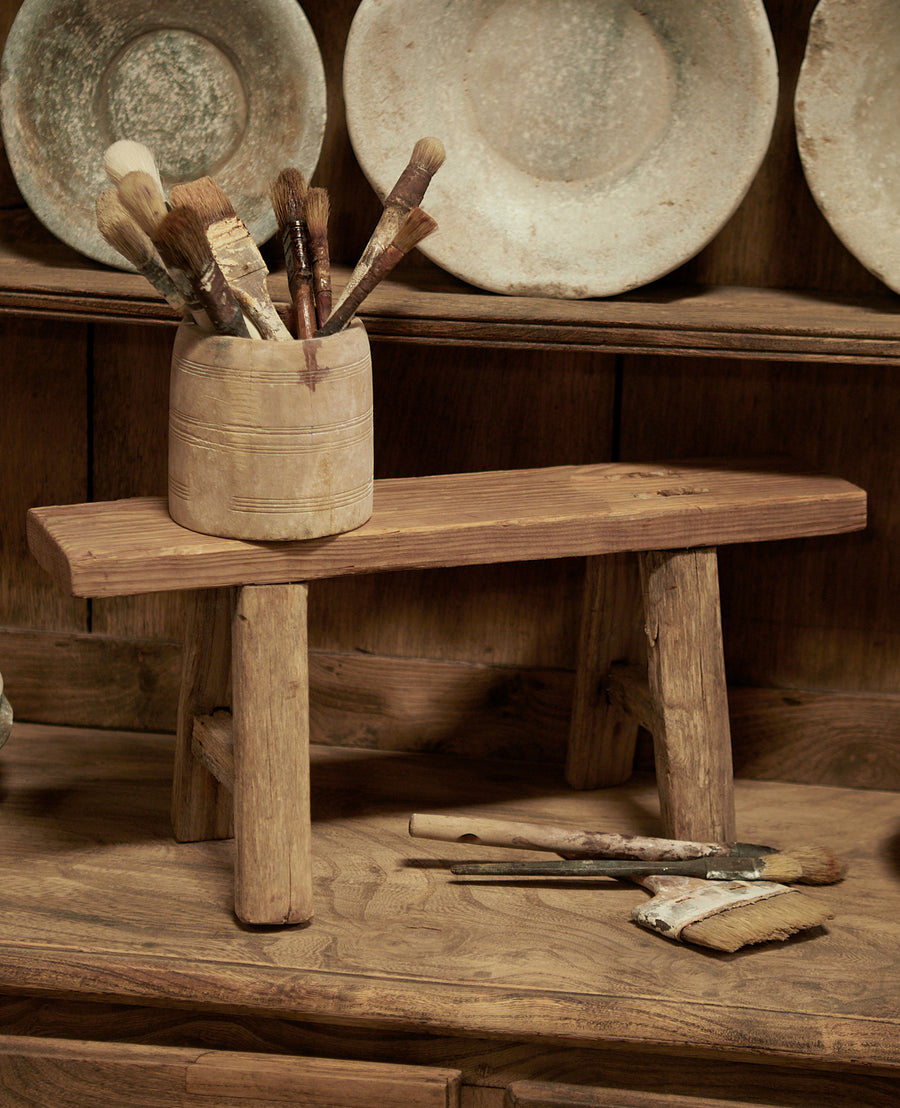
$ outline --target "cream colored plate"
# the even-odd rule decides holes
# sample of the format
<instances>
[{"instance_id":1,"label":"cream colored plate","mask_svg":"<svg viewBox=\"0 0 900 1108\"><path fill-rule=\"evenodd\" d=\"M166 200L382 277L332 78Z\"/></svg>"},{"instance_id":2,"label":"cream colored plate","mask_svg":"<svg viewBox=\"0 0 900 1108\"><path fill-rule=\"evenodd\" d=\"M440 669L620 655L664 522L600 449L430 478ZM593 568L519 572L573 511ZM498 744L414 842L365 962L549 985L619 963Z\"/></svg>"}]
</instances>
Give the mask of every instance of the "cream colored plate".
<instances>
[{"instance_id":1,"label":"cream colored plate","mask_svg":"<svg viewBox=\"0 0 900 1108\"><path fill-rule=\"evenodd\" d=\"M3 138L16 181L30 208L55 235L89 257L126 269L125 264L96 231L94 205L98 192L109 186L103 171L103 153L112 142L124 138L143 142L154 152L166 185L211 173L222 185L259 243L270 237L277 227L268 196L269 182L285 164L295 165L309 175L317 164L324 132L326 108L324 72L315 37L296 0L153 0L25 0L11 29L4 52L0 80Z\"/></svg>"},{"instance_id":2,"label":"cream colored plate","mask_svg":"<svg viewBox=\"0 0 900 1108\"><path fill-rule=\"evenodd\" d=\"M900 7L895 0L821 0L814 12L795 96L795 115L798 147L807 181L818 206L842 242L858 260L894 291L900 292Z\"/></svg>"},{"instance_id":3,"label":"cream colored plate","mask_svg":"<svg viewBox=\"0 0 900 1108\"><path fill-rule=\"evenodd\" d=\"M423 205L438 221L440 230L424 242L421 251L442 267L479 287L499 292L586 298L617 293L653 281L697 253L731 216L753 179L769 144L777 100L777 63L762 0L510 0L362 0L352 25L345 55L344 88L350 138L361 166L380 196L391 188L417 138L433 134L444 142L448 157L427 192Z\"/></svg>"}]
</instances>

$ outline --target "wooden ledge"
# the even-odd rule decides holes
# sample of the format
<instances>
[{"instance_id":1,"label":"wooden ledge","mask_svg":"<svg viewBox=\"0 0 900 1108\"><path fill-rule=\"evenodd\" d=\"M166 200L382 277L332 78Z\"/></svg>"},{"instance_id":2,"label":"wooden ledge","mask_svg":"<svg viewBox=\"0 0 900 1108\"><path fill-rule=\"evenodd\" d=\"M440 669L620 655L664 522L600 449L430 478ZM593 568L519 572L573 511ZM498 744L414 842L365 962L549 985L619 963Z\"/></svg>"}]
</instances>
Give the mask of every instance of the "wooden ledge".
<instances>
[{"instance_id":1,"label":"wooden ledge","mask_svg":"<svg viewBox=\"0 0 900 1108\"><path fill-rule=\"evenodd\" d=\"M27 522L28 543L38 562L73 596L98 598L161 591L307 580L390 570L535 560L630 551L675 549L833 534L863 529L866 519L866 492L839 478L806 473L782 458L730 462L620 463L445 475L376 481L374 516L360 528L344 534L300 542L262 543L218 538L185 530L170 519L164 498L145 498L31 509Z\"/></svg>"}]
</instances>

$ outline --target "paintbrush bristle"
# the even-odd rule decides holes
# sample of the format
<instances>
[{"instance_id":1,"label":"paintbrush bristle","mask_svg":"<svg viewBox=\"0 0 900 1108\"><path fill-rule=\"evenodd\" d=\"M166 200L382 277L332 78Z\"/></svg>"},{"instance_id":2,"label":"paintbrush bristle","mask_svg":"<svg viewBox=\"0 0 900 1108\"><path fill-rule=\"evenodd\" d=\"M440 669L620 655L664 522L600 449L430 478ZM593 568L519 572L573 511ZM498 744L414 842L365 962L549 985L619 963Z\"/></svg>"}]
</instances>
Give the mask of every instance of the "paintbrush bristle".
<instances>
[{"instance_id":1,"label":"paintbrush bristle","mask_svg":"<svg viewBox=\"0 0 900 1108\"><path fill-rule=\"evenodd\" d=\"M193 208L200 216L207 228L216 222L236 217L235 208L224 189L211 176L205 176L194 181L174 185L170 191L170 201L173 207L187 206Z\"/></svg>"},{"instance_id":2,"label":"paintbrush bristle","mask_svg":"<svg viewBox=\"0 0 900 1108\"><path fill-rule=\"evenodd\" d=\"M784 852L800 867L801 875L796 879L799 883L814 885L823 885L836 883L843 879L847 872L848 865L827 848L807 845ZM778 858L777 853L767 857L767 863L770 858Z\"/></svg>"},{"instance_id":3,"label":"paintbrush bristle","mask_svg":"<svg viewBox=\"0 0 900 1108\"><path fill-rule=\"evenodd\" d=\"M150 174L162 194L163 189L159 171L153 154L145 144L131 140L119 140L108 147L104 156L104 169L111 182L117 185L130 172L138 171Z\"/></svg>"},{"instance_id":4,"label":"paintbrush bristle","mask_svg":"<svg viewBox=\"0 0 900 1108\"><path fill-rule=\"evenodd\" d=\"M214 260L202 219L192 207L178 206L169 211L159 225L154 240L165 264L191 274L199 273Z\"/></svg>"},{"instance_id":5,"label":"paintbrush bristle","mask_svg":"<svg viewBox=\"0 0 900 1108\"><path fill-rule=\"evenodd\" d=\"M290 223L303 220L306 200L308 192L308 182L302 173L297 169L289 167L280 171L270 187L270 197L280 232L283 233L286 226Z\"/></svg>"},{"instance_id":6,"label":"paintbrush bristle","mask_svg":"<svg viewBox=\"0 0 900 1108\"><path fill-rule=\"evenodd\" d=\"M424 169L429 175L433 175L442 165L446 156L445 148L440 139L433 137L425 137L418 140L415 144L410 159L410 163Z\"/></svg>"},{"instance_id":7,"label":"paintbrush bristle","mask_svg":"<svg viewBox=\"0 0 900 1108\"><path fill-rule=\"evenodd\" d=\"M681 940L728 952L734 952L743 947L776 940L782 941L799 932L823 925L833 916L821 904L797 891L787 889L782 894L736 905L685 927L680 934Z\"/></svg>"},{"instance_id":8,"label":"paintbrush bristle","mask_svg":"<svg viewBox=\"0 0 900 1108\"><path fill-rule=\"evenodd\" d=\"M306 221L309 228L311 237L323 236L325 234L330 216L330 199L327 190L321 187L314 187L309 189L306 195L305 211Z\"/></svg>"},{"instance_id":9,"label":"paintbrush bristle","mask_svg":"<svg viewBox=\"0 0 900 1108\"><path fill-rule=\"evenodd\" d=\"M152 176L143 170L128 172L119 182L117 187L122 204L144 232L153 238L156 229L168 210L163 195Z\"/></svg>"},{"instance_id":10,"label":"paintbrush bristle","mask_svg":"<svg viewBox=\"0 0 900 1108\"><path fill-rule=\"evenodd\" d=\"M97 198L95 207L97 227L102 237L123 257L140 270L147 262L156 258L156 251L150 239L124 207L115 188L102 191Z\"/></svg>"},{"instance_id":11,"label":"paintbrush bristle","mask_svg":"<svg viewBox=\"0 0 900 1108\"><path fill-rule=\"evenodd\" d=\"M420 208L415 208L410 213L399 229L392 242L392 246L403 254L407 253L437 229L437 223L431 216Z\"/></svg>"}]
</instances>

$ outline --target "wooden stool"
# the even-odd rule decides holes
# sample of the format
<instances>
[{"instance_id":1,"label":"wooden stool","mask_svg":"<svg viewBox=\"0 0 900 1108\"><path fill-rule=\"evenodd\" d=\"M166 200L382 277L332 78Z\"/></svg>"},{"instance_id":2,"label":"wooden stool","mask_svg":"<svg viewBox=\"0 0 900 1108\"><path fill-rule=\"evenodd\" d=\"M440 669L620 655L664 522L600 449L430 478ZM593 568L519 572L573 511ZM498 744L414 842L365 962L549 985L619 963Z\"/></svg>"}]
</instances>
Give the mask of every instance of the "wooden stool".
<instances>
[{"instance_id":1,"label":"wooden stool","mask_svg":"<svg viewBox=\"0 0 900 1108\"><path fill-rule=\"evenodd\" d=\"M252 543L193 533L172 522L163 497L32 509L28 517L28 542L37 560L74 596L98 598L168 590L196 590L186 629L172 807L175 835L180 842L230 836L235 836L235 909L239 919L252 924L296 924L312 916L308 756L309 730L306 606L308 581L358 573L581 556L586 557L586 590L567 768L568 781L578 788L617 784L629 776L638 724L652 731L664 830L672 837L727 840L735 836L731 756L715 550L718 545L848 532L865 527L866 493L840 479L802 473L781 459L740 463L604 464L376 481L374 516L354 532L304 542ZM636 638L635 604L643 608L646 648Z\"/></svg>"}]
</instances>

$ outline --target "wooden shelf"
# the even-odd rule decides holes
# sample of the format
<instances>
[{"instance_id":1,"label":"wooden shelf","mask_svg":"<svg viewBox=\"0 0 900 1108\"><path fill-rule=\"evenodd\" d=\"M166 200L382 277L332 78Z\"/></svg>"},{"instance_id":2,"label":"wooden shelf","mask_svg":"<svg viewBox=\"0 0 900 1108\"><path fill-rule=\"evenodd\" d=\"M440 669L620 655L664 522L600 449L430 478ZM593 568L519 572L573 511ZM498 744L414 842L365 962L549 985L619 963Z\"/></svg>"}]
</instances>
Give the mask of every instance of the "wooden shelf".
<instances>
[{"instance_id":1,"label":"wooden shelf","mask_svg":"<svg viewBox=\"0 0 900 1108\"><path fill-rule=\"evenodd\" d=\"M738 834L755 842L830 842L851 865L842 884L809 890L835 914L826 929L726 956L669 941L631 924L629 911L648 894L631 885L608 882L469 883L449 877L447 859L529 855L409 839L406 822L413 811L465 811L653 834L659 827L654 781L638 778L619 789L590 793L568 791L556 767L322 747L313 748L312 782L316 917L308 928L243 928L232 916L232 841L175 844L170 835L168 813L173 744L171 737L18 724L3 752L4 801L0 809L0 871L5 923L0 940L0 991L13 994L387 1028L395 1034L493 1036L572 1046L645 1048L776 1064L895 1073L900 1066L900 988L896 793L737 781Z\"/></svg>"},{"instance_id":2,"label":"wooden shelf","mask_svg":"<svg viewBox=\"0 0 900 1108\"><path fill-rule=\"evenodd\" d=\"M372 338L465 345L568 349L609 352L865 363L900 363L900 299L893 297L849 297L809 291L723 286L685 287L657 284L611 299L578 301L496 295L475 290L421 259L404 264L397 279L387 281L367 299L362 315ZM100 322L118 321L172 325L177 317L142 277L92 263L56 241L26 239L0 241L0 313ZM287 303L287 283L283 272L272 271L271 288L275 302ZM337 267L335 287L341 289L348 270Z\"/></svg>"}]
</instances>

